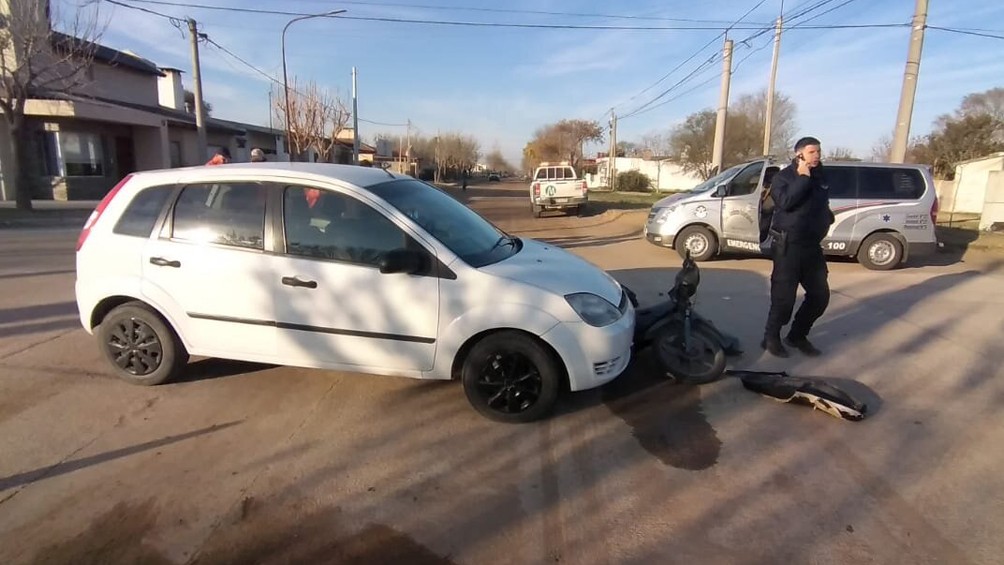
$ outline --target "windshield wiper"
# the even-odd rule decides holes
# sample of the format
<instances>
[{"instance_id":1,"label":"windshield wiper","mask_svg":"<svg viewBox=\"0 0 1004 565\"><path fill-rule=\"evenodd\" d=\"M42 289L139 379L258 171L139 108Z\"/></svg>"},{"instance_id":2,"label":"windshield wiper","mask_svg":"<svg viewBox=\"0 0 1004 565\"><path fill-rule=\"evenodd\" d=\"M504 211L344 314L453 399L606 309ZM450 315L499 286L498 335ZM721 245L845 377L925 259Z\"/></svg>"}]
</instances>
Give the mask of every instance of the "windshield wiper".
<instances>
[{"instance_id":1,"label":"windshield wiper","mask_svg":"<svg viewBox=\"0 0 1004 565\"><path fill-rule=\"evenodd\" d=\"M493 252L497 248L503 245L503 244L507 244L515 247L516 243L516 238L507 234L502 234L489 251L489 253Z\"/></svg>"}]
</instances>

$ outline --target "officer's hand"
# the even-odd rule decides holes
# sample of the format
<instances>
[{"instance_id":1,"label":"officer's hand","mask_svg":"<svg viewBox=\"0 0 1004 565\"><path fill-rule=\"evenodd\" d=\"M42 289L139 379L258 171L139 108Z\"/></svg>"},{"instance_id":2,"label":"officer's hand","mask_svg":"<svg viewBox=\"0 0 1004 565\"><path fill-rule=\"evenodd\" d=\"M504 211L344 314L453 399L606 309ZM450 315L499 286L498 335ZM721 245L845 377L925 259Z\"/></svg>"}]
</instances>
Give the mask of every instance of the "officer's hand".
<instances>
[{"instance_id":1,"label":"officer's hand","mask_svg":"<svg viewBox=\"0 0 1004 565\"><path fill-rule=\"evenodd\" d=\"M805 161L800 155L798 159L798 164L797 171L799 175L810 176L811 168L806 160Z\"/></svg>"}]
</instances>

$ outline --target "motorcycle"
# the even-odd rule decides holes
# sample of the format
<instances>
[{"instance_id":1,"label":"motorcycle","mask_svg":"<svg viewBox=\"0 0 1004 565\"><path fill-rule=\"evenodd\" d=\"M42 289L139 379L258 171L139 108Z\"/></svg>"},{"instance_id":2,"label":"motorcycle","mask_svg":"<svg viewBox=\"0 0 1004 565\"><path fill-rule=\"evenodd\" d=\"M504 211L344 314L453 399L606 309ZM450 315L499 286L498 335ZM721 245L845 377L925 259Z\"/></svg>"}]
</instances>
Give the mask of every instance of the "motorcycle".
<instances>
[{"instance_id":1,"label":"motorcycle","mask_svg":"<svg viewBox=\"0 0 1004 565\"><path fill-rule=\"evenodd\" d=\"M638 350L652 345L657 358L669 377L686 384L706 384L721 378L726 368L726 357L742 354L738 339L719 330L708 319L701 316L694 309L695 295L700 282L700 270L687 249L681 270L676 274L674 285L668 294L667 300L645 308L638 308L637 296L629 289L625 289L636 311L636 322L634 336L634 347Z\"/></svg>"}]
</instances>

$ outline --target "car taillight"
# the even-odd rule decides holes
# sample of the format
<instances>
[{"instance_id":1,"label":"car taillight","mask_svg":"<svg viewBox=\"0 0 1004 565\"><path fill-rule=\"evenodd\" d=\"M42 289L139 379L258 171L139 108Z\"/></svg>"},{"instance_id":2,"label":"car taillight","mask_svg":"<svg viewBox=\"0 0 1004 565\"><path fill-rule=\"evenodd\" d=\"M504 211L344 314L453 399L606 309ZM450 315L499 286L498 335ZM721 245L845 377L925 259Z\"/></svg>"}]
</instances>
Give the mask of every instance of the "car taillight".
<instances>
[{"instance_id":1,"label":"car taillight","mask_svg":"<svg viewBox=\"0 0 1004 565\"><path fill-rule=\"evenodd\" d=\"M937 218L939 210L939 202L937 197L935 197L931 208L930 214L931 218L932 226L937 226Z\"/></svg>"},{"instance_id":2,"label":"car taillight","mask_svg":"<svg viewBox=\"0 0 1004 565\"><path fill-rule=\"evenodd\" d=\"M131 179L133 175L129 174L117 183L104 197L93 211L85 223L77 241L76 251L80 251L90 232L107 206L123 186Z\"/></svg>"},{"instance_id":3,"label":"car taillight","mask_svg":"<svg viewBox=\"0 0 1004 565\"><path fill-rule=\"evenodd\" d=\"M532 186L535 197L540 195L540 183L534 183Z\"/></svg>"},{"instance_id":4,"label":"car taillight","mask_svg":"<svg viewBox=\"0 0 1004 565\"><path fill-rule=\"evenodd\" d=\"M584 195L588 190L588 188L587 181L583 180L581 183L581 189Z\"/></svg>"}]
</instances>

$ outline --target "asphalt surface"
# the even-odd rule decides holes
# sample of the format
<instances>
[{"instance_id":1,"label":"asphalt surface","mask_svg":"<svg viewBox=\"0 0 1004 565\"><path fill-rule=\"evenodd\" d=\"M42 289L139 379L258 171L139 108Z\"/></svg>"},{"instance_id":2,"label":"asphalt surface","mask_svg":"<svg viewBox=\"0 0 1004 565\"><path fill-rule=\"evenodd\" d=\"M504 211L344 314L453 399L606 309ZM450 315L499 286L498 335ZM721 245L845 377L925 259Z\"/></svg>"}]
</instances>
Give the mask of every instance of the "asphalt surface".
<instances>
[{"instance_id":1,"label":"asphalt surface","mask_svg":"<svg viewBox=\"0 0 1004 565\"><path fill-rule=\"evenodd\" d=\"M818 360L764 358L757 345L767 305L769 264L761 259L726 259L702 264L699 310L740 337L747 352L731 366L825 377L868 400L870 415L858 423L756 396L731 377L699 388L662 382L648 354L639 355L627 374L602 389L569 395L550 420L516 427L488 422L469 408L458 384L194 359L186 381L147 389L108 377L94 340L79 328L73 294L73 229L0 230L0 563L908 563L999 563L1004 551L1004 379L1000 338L1004 325L1001 264L991 256L944 256L889 273L872 273L851 262L830 262L833 301L812 337L827 354ZM584 218L531 218L521 185L471 188L469 203L508 230L563 246L608 270L650 303L670 285L679 257L639 239L644 212L598 212Z\"/></svg>"}]
</instances>

